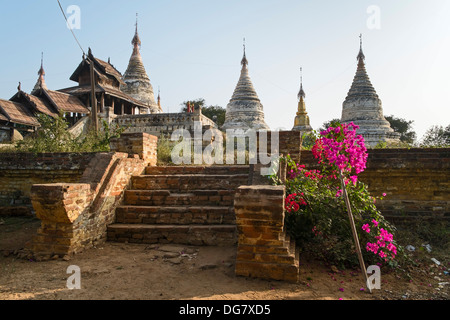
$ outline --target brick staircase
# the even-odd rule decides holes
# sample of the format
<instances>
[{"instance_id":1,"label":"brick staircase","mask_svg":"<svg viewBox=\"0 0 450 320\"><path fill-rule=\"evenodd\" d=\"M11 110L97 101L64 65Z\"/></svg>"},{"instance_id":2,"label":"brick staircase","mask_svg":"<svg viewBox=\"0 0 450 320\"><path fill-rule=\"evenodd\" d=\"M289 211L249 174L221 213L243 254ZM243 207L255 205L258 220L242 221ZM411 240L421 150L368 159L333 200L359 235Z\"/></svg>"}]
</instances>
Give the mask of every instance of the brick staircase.
<instances>
[{"instance_id":1,"label":"brick staircase","mask_svg":"<svg viewBox=\"0 0 450 320\"><path fill-rule=\"evenodd\" d=\"M108 241L136 243L169 243L195 245L233 245L237 243L237 234L236 219L234 211L234 197L236 190L239 186L248 184L249 174L249 166L182 166L152 167L148 166L144 175L132 176L130 188L125 193L123 204L116 209L116 222L108 226L107 233Z\"/></svg>"}]
</instances>

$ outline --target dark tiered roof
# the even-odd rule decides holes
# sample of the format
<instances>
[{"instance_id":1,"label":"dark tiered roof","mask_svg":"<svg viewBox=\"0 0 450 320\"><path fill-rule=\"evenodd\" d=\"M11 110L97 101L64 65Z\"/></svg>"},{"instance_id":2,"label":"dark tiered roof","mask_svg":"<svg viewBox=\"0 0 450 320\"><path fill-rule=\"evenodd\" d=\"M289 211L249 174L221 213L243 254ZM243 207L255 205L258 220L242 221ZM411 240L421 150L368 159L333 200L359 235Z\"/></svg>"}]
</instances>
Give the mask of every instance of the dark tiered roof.
<instances>
[{"instance_id":1,"label":"dark tiered roof","mask_svg":"<svg viewBox=\"0 0 450 320\"><path fill-rule=\"evenodd\" d=\"M0 99L0 113L3 115L2 119L6 119L13 123L25 125L30 126L40 126L39 122L38 122L34 116L25 106L20 103L15 102L7 100Z\"/></svg>"}]
</instances>

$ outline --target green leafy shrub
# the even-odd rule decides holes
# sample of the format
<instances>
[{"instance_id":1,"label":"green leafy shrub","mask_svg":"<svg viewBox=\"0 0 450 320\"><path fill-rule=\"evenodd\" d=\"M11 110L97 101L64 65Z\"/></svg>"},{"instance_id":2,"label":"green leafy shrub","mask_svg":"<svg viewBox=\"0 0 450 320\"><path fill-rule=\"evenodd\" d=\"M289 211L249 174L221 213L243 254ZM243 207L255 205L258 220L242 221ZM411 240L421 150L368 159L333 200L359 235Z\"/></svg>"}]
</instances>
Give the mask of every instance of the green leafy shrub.
<instances>
[{"instance_id":1,"label":"green leafy shrub","mask_svg":"<svg viewBox=\"0 0 450 320\"><path fill-rule=\"evenodd\" d=\"M43 153L66 152L106 152L110 150L110 140L120 136L126 129L126 127L122 127L117 124L111 127L105 120L101 119L101 129L97 132L91 130L86 134L75 137L68 131L69 126L62 114L55 118L42 114L38 114L37 118L41 126L35 133L18 142L15 147L16 151L20 152Z\"/></svg>"}]
</instances>

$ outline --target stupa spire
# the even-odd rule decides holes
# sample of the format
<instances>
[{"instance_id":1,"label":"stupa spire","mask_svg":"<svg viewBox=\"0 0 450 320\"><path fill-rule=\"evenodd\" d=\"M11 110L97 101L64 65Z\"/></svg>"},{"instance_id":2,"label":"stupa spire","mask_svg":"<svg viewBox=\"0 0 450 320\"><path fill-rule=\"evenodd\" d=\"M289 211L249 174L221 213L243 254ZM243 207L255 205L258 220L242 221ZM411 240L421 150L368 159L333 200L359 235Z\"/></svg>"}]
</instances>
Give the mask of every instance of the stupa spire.
<instances>
[{"instance_id":1,"label":"stupa spire","mask_svg":"<svg viewBox=\"0 0 450 320\"><path fill-rule=\"evenodd\" d=\"M41 53L41 65L39 70L38 73L39 76L37 81L33 89L33 91L41 89L47 89L47 88L44 77L45 77L45 72L43 66L43 53Z\"/></svg>"},{"instance_id":2,"label":"stupa spire","mask_svg":"<svg viewBox=\"0 0 450 320\"><path fill-rule=\"evenodd\" d=\"M307 132L312 131L312 127L310 125L310 120L308 115L306 111L305 98L305 93L303 89L303 85L302 68L300 68L300 88L297 98L298 96L298 106L296 116L294 122L294 126L292 130L295 131L300 131Z\"/></svg>"},{"instance_id":3,"label":"stupa spire","mask_svg":"<svg viewBox=\"0 0 450 320\"><path fill-rule=\"evenodd\" d=\"M160 93L160 89L158 86L158 90L157 103L159 108L161 108L161 100Z\"/></svg>"},{"instance_id":4,"label":"stupa spire","mask_svg":"<svg viewBox=\"0 0 450 320\"><path fill-rule=\"evenodd\" d=\"M248 64L248 61L246 57L246 53L245 38L243 40L243 57L241 61L241 66L242 64L243 68L246 68Z\"/></svg>"},{"instance_id":5,"label":"stupa spire","mask_svg":"<svg viewBox=\"0 0 450 320\"><path fill-rule=\"evenodd\" d=\"M138 14L136 14L135 34L131 42L133 46L133 51L129 61L128 67L123 76L123 81L127 84L121 86L121 90L132 97L148 105L149 107L149 113L162 113L162 109L160 108L155 100L153 89L148 75L145 69L140 51L141 41L138 32Z\"/></svg>"},{"instance_id":6,"label":"stupa spire","mask_svg":"<svg viewBox=\"0 0 450 320\"><path fill-rule=\"evenodd\" d=\"M133 38L131 44L132 42L133 48L133 54L139 54L139 50L141 46L141 41L138 32L138 13L136 13L135 33L135 34Z\"/></svg>"},{"instance_id":7,"label":"stupa spire","mask_svg":"<svg viewBox=\"0 0 450 320\"><path fill-rule=\"evenodd\" d=\"M263 106L254 88L247 69L248 62L245 50L245 38L244 41L244 54L241 61L242 67L240 77L230 101L227 106L226 110L225 121L221 129L241 129L246 130L251 129L258 130L262 129L266 130L270 127L265 123L264 116Z\"/></svg>"},{"instance_id":8,"label":"stupa spire","mask_svg":"<svg viewBox=\"0 0 450 320\"><path fill-rule=\"evenodd\" d=\"M357 133L363 136L367 146L373 147L377 145L380 141L385 142L398 141L398 134L394 132L389 123L383 116L383 109L381 100L375 90L370 80L365 67L365 56L362 49L362 35L360 35L360 49L357 57L358 63L357 69L351 87L343 104L341 120L342 123L348 123L352 122L359 126Z\"/></svg>"},{"instance_id":9,"label":"stupa spire","mask_svg":"<svg viewBox=\"0 0 450 320\"><path fill-rule=\"evenodd\" d=\"M365 66L364 64L365 56L363 52L362 45L362 34L360 34L360 49L357 57L358 63L358 68L364 68Z\"/></svg>"},{"instance_id":10,"label":"stupa spire","mask_svg":"<svg viewBox=\"0 0 450 320\"><path fill-rule=\"evenodd\" d=\"M302 72L302 66L300 69L300 90L298 94L298 99L300 100L305 98L305 93L303 89L303 85Z\"/></svg>"}]
</instances>

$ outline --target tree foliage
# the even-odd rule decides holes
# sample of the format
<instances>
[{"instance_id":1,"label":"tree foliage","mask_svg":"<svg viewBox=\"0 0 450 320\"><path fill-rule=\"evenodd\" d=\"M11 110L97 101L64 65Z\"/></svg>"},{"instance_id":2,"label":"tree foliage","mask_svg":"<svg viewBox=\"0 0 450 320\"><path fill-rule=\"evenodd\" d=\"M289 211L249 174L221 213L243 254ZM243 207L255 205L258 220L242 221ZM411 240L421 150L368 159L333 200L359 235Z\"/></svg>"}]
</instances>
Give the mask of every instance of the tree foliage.
<instances>
[{"instance_id":1,"label":"tree foliage","mask_svg":"<svg viewBox=\"0 0 450 320\"><path fill-rule=\"evenodd\" d=\"M340 124L341 120L336 118L332 119L328 121L325 121L322 125L318 130L318 134L319 133L326 130L330 127L337 126Z\"/></svg>"},{"instance_id":2,"label":"tree foliage","mask_svg":"<svg viewBox=\"0 0 450 320\"><path fill-rule=\"evenodd\" d=\"M412 144L414 143L417 137L416 133L415 132L412 127L414 121L410 121L390 115L391 116L385 116L385 119L389 122L391 127L395 132L400 133L400 141L405 143Z\"/></svg>"},{"instance_id":3,"label":"tree foliage","mask_svg":"<svg viewBox=\"0 0 450 320\"><path fill-rule=\"evenodd\" d=\"M209 107L205 107L202 109L202 113L207 117L214 121L218 126L222 126L225 121L226 109L223 108L219 106L207 106Z\"/></svg>"},{"instance_id":4,"label":"tree foliage","mask_svg":"<svg viewBox=\"0 0 450 320\"><path fill-rule=\"evenodd\" d=\"M428 129L423 137L421 143L419 144L423 147L446 147L450 146L450 125L448 125L444 128L443 126L435 125Z\"/></svg>"},{"instance_id":5,"label":"tree foliage","mask_svg":"<svg viewBox=\"0 0 450 320\"><path fill-rule=\"evenodd\" d=\"M198 109L200 106L203 110L203 108L205 105L205 99L201 98L200 98L193 100L189 100L185 101L181 104L182 108L181 107L181 112L187 112L188 108L188 103L190 103L192 107L192 105L194 105L194 109Z\"/></svg>"},{"instance_id":6,"label":"tree foliage","mask_svg":"<svg viewBox=\"0 0 450 320\"><path fill-rule=\"evenodd\" d=\"M197 99L184 101L181 105L182 106L181 111L182 112L187 112L188 108L188 103L189 103L194 106L194 109L198 109L200 106L202 109L202 114L214 121L218 126L220 126L224 123L225 119L226 109L217 105L206 106L206 104L205 99L201 98Z\"/></svg>"},{"instance_id":7,"label":"tree foliage","mask_svg":"<svg viewBox=\"0 0 450 320\"><path fill-rule=\"evenodd\" d=\"M18 142L15 149L20 152L44 153L61 152L106 152L110 150L110 140L119 136L125 131L126 127L121 127L117 124L111 127L103 118L101 128L98 132L91 130L86 134L75 137L68 131L69 125L65 118L61 115L55 118L49 116L44 114L38 114L37 118L41 126L34 134L27 137L23 140Z\"/></svg>"}]
</instances>

